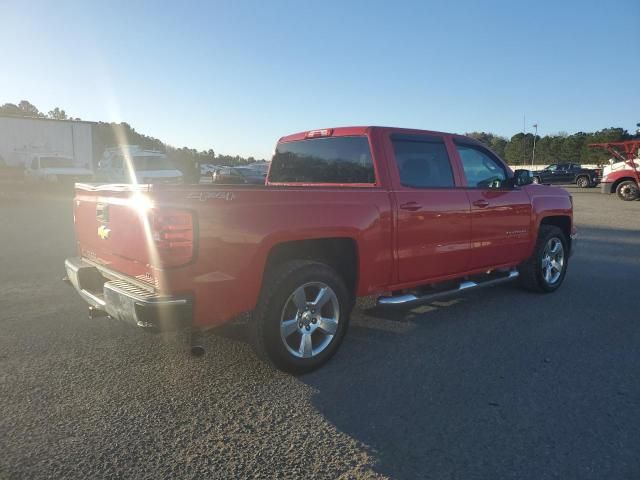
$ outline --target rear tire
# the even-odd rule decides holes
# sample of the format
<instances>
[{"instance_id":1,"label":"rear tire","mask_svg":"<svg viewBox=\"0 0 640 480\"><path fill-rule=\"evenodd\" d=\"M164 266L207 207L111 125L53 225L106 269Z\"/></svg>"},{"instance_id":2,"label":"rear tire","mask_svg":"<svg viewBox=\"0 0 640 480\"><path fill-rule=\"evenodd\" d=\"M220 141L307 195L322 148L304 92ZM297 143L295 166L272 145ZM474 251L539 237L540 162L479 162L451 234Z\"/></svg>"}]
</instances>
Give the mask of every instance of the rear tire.
<instances>
[{"instance_id":1,"label":"rear tire","mask_svg":"<svg viewBox=\"0 0 640 480\"><path fill-rule=\"evenodd\" d=\"M293 260L278 266L265 275L263 290L253 316L252 326L256 353L262 358L281 370L295 374L307 373L323 365L336 353L347 331L353 300L342 278L329 266L315 261Z\"/></svg>"},{"instance_id":2,"label":"rear tire","mask_svg":"<svg viewBox=\"0 0 640 480\"><path fill-rule=\"evenodd\" d=\"M591 182L587 176L580 176L576 181L576 185L580 188L587 188L589 187Z\"/></svg>"},{"instance_id":3,"label":"rear tire","mask_svg":"<svg viewBox=\"0 0 640 480\"><path fill-rule=\"evenodd\" d=\"M536 176L533 176L532 181L533 184L540 184L541 182L540 183L540 178Z\"/></svg>"},{"instance_id":4,"label":"rear tire","mask_svg":"<svg viewBox=\"0 0 640 480\"><path fill-rule=\"evenodd\" d=\"M520 285L527 290L544 293L550 293L556 290L561 286L567 271L569 256L568 244L567 239L562 230L557 227L549 225L540 225L538 239L532 255L528 260L519 267L520 278Z\"/></svg>"},{"instance_id":5,"label":"rear tire","mask_svg":"<svg viewBox=\"0 0 640 480\"><path fill-rule=\"evenodd\" d=\"M617 196L622 200L627 201L633 201L637 199L640 195L636 182L631 180L627 180L622 182L617 186L616 191Z\"/></svg>"}]
</instances>

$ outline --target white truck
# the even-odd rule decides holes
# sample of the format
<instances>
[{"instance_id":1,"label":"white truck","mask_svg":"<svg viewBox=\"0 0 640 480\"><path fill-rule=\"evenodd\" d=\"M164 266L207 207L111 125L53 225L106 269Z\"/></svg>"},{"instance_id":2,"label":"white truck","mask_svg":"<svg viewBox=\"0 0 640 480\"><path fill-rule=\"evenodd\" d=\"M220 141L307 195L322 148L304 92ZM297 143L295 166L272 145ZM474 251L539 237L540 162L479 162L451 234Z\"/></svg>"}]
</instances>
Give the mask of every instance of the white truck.
<instances>
[{"instance_id":1,"label":"white truck","mask_svg":"<svg viewBox=\"0 0 640 480\"><path fill-rule=\"evenodd\" d=\"M92 180L94 175L87 165L83 166L78 166L72 157L55 153L37 153L32 156L31 161L25 165L25 181L33 183L43 183L56 184L82 182L87 182Z\"/></svg>"},{"instance_id":2,"label":"white truck","mask_svg":"<svg viewBox=\"0 0 640 480\"><path fill-rule=\"evenodd\" d=\"M182 172L171 163L164 152L153 150L147 150L135 145L123 145L106 149L98 165L97 180L112 183L137 183L141 184L156 183L181 183L183 179Z\"/></svg>"}]
</instances>

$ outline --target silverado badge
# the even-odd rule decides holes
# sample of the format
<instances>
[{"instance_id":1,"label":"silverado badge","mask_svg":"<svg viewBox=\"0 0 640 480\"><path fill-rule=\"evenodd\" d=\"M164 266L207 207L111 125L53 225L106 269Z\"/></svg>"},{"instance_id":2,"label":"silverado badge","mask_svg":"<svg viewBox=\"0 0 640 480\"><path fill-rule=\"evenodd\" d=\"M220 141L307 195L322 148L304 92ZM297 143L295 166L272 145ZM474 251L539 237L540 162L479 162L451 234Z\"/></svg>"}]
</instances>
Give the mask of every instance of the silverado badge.
<instances>
[{"instance_id":1,"label":"silverado badge","mask_svg":"<svg viewBox=\"0 0 640 480\"><path fill-rule=\"evenodd\" d=\"M98 229L98 236L103 240L107 240L105 239L109 238L111 230L105 226L103 225L101 225Z\"/></svg>"}]
</instances>

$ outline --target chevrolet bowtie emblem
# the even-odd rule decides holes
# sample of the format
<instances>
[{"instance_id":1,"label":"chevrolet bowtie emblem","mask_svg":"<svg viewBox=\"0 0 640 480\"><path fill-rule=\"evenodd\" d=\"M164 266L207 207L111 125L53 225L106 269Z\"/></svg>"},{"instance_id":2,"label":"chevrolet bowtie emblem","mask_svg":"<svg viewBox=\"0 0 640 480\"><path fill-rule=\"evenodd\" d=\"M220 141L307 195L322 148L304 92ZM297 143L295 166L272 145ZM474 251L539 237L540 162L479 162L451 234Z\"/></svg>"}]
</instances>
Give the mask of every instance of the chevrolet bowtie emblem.
<instances>
[{"instance_id":1,"label":"chevrolet bowtie emblem","mask_svg":"<svg viewBox=\"0 0 640 480\"><path fill-rule=\"evenodd\" d=\"M98 229L98 236L103 240L107 240L105 239L109 238L111 230L105 226L103 225L101 225Z\"/></svg>"}]
</instances>

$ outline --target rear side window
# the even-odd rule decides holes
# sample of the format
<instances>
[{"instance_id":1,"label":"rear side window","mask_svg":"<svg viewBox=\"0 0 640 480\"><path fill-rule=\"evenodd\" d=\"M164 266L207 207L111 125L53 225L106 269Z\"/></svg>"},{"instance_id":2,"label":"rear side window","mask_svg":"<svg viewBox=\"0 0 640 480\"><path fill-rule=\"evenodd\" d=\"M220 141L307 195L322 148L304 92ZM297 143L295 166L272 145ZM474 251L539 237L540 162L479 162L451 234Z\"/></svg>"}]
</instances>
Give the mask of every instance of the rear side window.
<instances>
[{"instance_id":1,"label":"rear side window","mask_svg":"<svg viewBox=\"0 0 640 480\"><path fill-rule=\"evenodd\" d=\"M269 174L269 181L277 183L325 183L348 184L371 184L375 182L375 175L367 137L334 137L303 140L278 144L273 158Z\"/></svg>"},{"instance_id":2,"label":"rear side window","mask_svg":"<svg viewBox=\"0 0 640 480\"><path fill-rule=\"evenodd\" d=\"M442 140L426 136L424 141L416 137L409 138L397 137L392 137L393 148L402 186L417 188L441 188L454 187L454 180L451 165L445 144Z\"/></svg>"}]
</instances>

